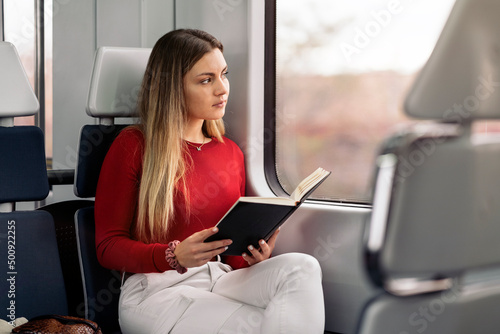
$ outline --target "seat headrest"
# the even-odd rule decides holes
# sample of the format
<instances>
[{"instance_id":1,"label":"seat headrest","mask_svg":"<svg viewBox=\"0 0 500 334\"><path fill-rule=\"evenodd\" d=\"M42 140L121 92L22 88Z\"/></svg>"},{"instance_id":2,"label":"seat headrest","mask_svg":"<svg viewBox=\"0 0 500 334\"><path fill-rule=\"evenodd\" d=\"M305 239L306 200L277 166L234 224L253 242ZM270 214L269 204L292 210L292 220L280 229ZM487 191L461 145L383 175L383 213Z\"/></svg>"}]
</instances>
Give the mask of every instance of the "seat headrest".
<instances>
[{"instance_id":1,"label":"seat headrest","mask_svg":"<svg viewBox=\"0 0 500 334\"><path fill-rule=\"evenodd\" d=\"M30 116L36 114L39 110L39 103L34 93L23 67L15 47L10 42L0 42L0 117L7 117Z\"/></svg>"},{"instance_id":2,"label":"seat headrest","mask_svg":"<svg viewBox=\"0 0 500 334\"><path fill-rule=\"evenodd\" d=\"M120 117L136 117L136 110L137 98L151 50L146 48L101 47L97 50L94 61L94 65L89 90L87 106L87 114L93 117L101 117L105 118Z\"/></svg>"},{"instance_id":3,"label":"seat headrest","mask_svg":"<svg viewBox=\"0 0 500 334\"><path fill-rule=\"evenodd\" d=\"M431 56L408 95L405 104L406 113L413 117L424 119L437 119L450 122L467 123L475 119L487 119L500 118L500 51L499 47L500 37L500 21L497 16L500 9L500 2L488 0L458 0L455 5Z\"/></svg>"}]
</instances>

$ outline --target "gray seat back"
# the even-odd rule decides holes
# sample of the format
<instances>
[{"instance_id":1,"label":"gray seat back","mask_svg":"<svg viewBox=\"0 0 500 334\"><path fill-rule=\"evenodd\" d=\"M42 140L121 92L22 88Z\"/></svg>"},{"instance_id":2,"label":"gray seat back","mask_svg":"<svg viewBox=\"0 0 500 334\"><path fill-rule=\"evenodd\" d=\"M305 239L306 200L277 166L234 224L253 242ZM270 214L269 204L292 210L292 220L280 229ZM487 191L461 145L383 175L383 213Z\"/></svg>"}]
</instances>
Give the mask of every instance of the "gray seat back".
<instances>
[{"instance_id":1,"label":"gray seat back","mask_svg":"<svg viewBox=\"0 0 500 334\"><path fill-rule=\"evenodd\" d=\"M137 117L136 109L137 97L151 49L111 47L102 47L96 52L87 105L87 114L99 120L99 124L86 125L82 129L79 144L77 168L75 176L74 192L78 197L91 198L95 196L100 171L102 164L110 146L119 133L128 124L115 124L114 119L118 117ZM77 235L79 259L83 282L85 303L85 317L95 321L100 324L104 332L112 333L120 331L118 320L118 306L120 282L120 273L102 267L97 260L95 246L95 235L94 206L76 211L75 222Z\"/></svg>"}]
</instances>

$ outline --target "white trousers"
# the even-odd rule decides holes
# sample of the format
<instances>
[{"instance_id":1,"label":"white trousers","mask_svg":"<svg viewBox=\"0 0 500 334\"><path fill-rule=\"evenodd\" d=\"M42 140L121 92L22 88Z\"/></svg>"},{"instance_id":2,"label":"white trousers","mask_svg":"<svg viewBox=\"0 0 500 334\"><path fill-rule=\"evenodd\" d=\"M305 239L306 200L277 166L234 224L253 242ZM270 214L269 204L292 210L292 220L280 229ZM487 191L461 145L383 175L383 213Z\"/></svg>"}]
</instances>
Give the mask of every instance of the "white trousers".
<instances>
[{"instance_id":1,"label":"white trousers","mask_svg":"<svg viewBox=\"0 0 500 334\"><path fill-rule=\"evenodd\" d=\"M266 334L323 333L325 319L323 294L321 282L321 271L318 261L310 256L297 253L290 253L274 257L247 268L232 271L231 267L220 262L210 262L198 268L190 268L183 276L172 270L162 273L136 274L127 279L122 287L119 309L119 317L121 329L124 334L139 333L205 334L216 333Z\"/></svg>"}]
</instances>

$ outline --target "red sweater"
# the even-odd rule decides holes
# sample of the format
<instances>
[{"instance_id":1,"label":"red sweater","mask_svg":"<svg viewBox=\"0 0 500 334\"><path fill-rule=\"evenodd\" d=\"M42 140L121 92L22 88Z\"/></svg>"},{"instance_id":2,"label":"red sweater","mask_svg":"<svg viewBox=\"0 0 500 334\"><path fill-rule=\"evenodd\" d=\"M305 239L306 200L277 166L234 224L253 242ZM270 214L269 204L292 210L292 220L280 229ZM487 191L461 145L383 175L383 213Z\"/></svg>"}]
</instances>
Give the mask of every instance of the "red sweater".
<instances>
[{"instance_id":1,"label":"red sweater","mask_svg":"<svg viewBox=\"0 0 500 334\"><path fill-rule=\"evenodd\" d=\"M100 173L95 202L96 244L98 260L104 267L134 273L162 272L171 269L165 259L166 244L155 243L147 244L134 239L133 230L136 220L136 213L138 198L138 188L141 178L144 140L142 133L134 128L126 128L116 138L107 154ZM167 240L183 240L198 231L214 226L240 196L245 194L245 176L243 154L233 141L224 137L224 144L215 139L204 145L201 151L189 145L189 152L194 163L186 178L189 189L191 208L190 216L186 217L185 211L179 208L175 214L175 221L171 223ZM222 260L236 269L246 266L246 262L240 257L226 257ZM176 203L183 203L183 199L179 197Z\"/></svg>"}]
</instances>

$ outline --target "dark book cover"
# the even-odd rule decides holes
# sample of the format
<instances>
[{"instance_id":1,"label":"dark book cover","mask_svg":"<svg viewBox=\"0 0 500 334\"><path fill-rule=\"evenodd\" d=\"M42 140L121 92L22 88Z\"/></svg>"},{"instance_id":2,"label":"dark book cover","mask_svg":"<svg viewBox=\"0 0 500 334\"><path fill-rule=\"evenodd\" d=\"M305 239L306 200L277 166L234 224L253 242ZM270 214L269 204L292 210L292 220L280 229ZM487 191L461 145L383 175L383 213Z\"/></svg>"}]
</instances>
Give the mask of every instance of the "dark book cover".
<instances>
[{"instance_id":1,"label":"dark book cover","mask_svg":"<svg viewBox=\"0 0 500 334\"><path fill-rule=\"evenodd\" d=\"M298 207L298 205L294 206L272 204L266 203L251 203L239 201L223 219L218 225L219 229L218 233L206 239L205 242L226 239L231 239L233 242L222 255L236 255L241 256L244 252L248 252L247 247L253 244L257 249L259 240L263 239L267 241L274 232Z\"/></svg>"},{"instance_id":2,"label":"dark book cover","mask_svg":"<svg viewBox=\"0 0 500 334\"><path fill-rule=\"evenodd\" d=\"M320 168L302 181L292 195L296 199L288 198L273 198L243 197L238 200L217 225L219 232L204 241L208 242L225 239L231 239L233 242L223 254L241 256L244 252L250 253L247 248L250 244L259 249L258 242L262 239L267 241L272 235L293 213L322 183L331 173Z\"/></svg>"}]
</instances>

